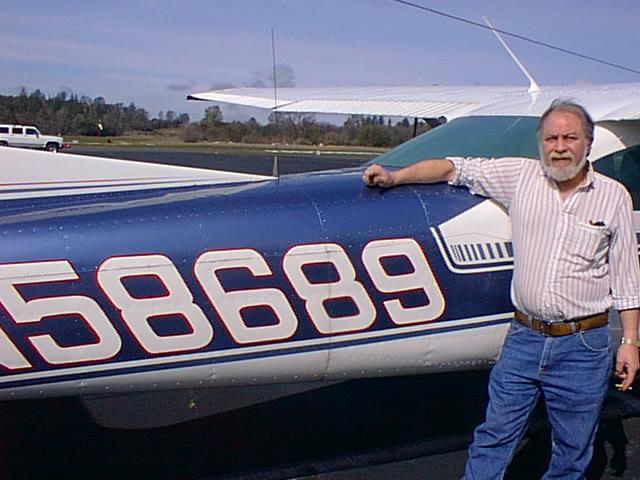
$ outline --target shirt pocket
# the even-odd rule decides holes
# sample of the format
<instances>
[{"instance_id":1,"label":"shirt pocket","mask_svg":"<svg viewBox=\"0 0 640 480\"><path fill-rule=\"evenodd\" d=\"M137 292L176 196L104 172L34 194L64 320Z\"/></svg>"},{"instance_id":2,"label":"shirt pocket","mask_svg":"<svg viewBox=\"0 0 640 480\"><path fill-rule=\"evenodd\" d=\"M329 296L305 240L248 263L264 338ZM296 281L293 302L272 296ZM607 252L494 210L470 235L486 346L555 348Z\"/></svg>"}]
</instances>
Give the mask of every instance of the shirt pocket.
<instances>
[{"instance_id":1,"label":"shirt pocket","mask_svg":"<svg viewBox=\"0 0 640 480\"><path fill-rule=\"evenodd\" d=\"M570 223L567 248L571 255L578 264L598 265L602 263L606 262L607 258L610 234L606 226L593 225L577 220Z\"/></svg>"}]
</instances>

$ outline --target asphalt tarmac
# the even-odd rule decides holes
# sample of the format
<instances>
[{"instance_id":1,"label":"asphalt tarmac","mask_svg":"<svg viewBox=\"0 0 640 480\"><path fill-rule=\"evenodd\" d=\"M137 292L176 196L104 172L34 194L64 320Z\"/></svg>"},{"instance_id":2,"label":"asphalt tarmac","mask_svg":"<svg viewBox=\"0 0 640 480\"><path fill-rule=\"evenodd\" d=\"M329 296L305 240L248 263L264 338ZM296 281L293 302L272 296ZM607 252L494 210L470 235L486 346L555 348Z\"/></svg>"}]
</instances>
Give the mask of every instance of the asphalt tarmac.
<instances>
[{"instance_id":1,"label":"asphalt tarmac","mask_svg":"<svg viewBox=\"0 0 640 480\"><path fill-rule=\"evenodd\" d=\"M5 478L26 479L58 478L73 479L208 479L267 480L305 478L312 480L393 479L403 480L422 479L442 480L460 478L466 457L465 451L476 424L481 421L485 405L486 371L351 381L169 427L137 430L110 429L97 425L74 399L3 402L3 435L7 443L8 470ZM589 479L640 478L640 396L636 393L611 392L606 402ZM537 409L529 430L506 478L510 480L539 479L548 461L549 437L543 409Z\"/></svg>"},{"instance_id":2,"label":"asphalt tarmac","mask_svg":"<svg viewBox=\"0 0 640 480\"><path fill-rule=\"evenodd\" d=\"M599 479L604 480L625 479L632 480L640 478L640 421L637 417L624 420L608 422L602 425L601 434L592 466L587 478L592 480ZM458 450L446 453L415 458L403 461L347 470L341 472L307 476L308 480L379 480L386 479L409 480L447 480L461 478L466 457L466 450ZM545 433L537 436L527 438L506 477L511 480L538 479L542 476L548 455L548 441Z\"/></svg>"},{"instance_id":3,"label":"asphalt tarmac","mask_svg":"<svg viewBox=\"0 0 640 480\"><path fill-rule=\"evenodd\" d=\"M270 152L271 147L265 146L264 151L256 151L248 153L230 153L226 151L201 151L196 149L182 150L166 148L114 147L90 146L73 146L66 153L108 157L155 163L178 165L191 167L223 170L266 175L272 175L275 155ZM371 159L374 155L349 153L339 154L315 154L311 151L307 154L293 153L291 148L277 154L278 173L282 175L329 169L353 167L358 166Z\"/></svg>"},{"instance_id":4,"label":"asphalt tarmac","mask_svg":"<svg viewBox=\"0 0 640 480\"><path fill-rule=\"evenodd\" d=\"M611 404L621 400L609 398L609 407L604 412L606 418L601 423L595 445L593 458L586 478L589 480L640 479L640 418L636 417L615 416L621 413ZM466 449L458 449L443 453L420 456L399 461L308 476L307 480L350 480L354 479L367 480L397 479L402 480L447 480L461 478L466 460ZM541 478L548 464L550 443L549 432L539 417L538 423L533 425L520 447L505 477L506 480L532 480ZM633 405L632 410L636 410L640 405L637 398L623 400ZM637 411L633 414L630 410L627 414L638 415Z\"/></svg>"}]
</instances>

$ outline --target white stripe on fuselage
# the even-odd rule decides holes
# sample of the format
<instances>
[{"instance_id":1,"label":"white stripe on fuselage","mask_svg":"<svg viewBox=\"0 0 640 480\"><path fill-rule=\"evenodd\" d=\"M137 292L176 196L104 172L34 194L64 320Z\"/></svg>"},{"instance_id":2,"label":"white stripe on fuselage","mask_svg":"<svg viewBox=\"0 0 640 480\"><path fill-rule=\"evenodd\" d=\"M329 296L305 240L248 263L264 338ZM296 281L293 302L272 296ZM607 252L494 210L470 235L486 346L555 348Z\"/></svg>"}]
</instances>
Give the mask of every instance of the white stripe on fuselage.
<instances>
[{"instance_id":1,"label":"white stripe on fuselage","mask_svg":"<svg viewBox=\"0 0 640 480\"><path fill-rule=\"evenodd\" d=\"M42 379L50 379L77 374L82 374L124 370L142 367L160 366L193 361L220 359L227 357L247 356L239 360L249 360L252 355L271 352L275 355L283 350L325 346L329 349L336 343L370 340L390 341L408 334L423 332L428 335L428 331L434 333L455 327L464 330L490 322L502 321L507 322L513 317L513 313L504 313L475 317L403 327L397 327L391 330L374 331L341 335L329 337L274 344L235 348L229 350L177 355L149 359L94 365L86 365L51 371L26 373L0 377L0 384Z\"/></svg>"}]
</instances>

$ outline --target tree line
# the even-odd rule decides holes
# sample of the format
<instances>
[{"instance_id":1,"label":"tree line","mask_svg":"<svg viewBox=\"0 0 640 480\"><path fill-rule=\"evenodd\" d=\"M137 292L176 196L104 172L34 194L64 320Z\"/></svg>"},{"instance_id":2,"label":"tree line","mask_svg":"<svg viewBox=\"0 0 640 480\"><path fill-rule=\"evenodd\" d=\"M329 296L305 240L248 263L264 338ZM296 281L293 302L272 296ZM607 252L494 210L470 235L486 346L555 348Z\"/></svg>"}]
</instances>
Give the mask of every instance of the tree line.
<instances>
[{"instance_id":1,"label":"tree line","mask_svg":"<svg viewBox=\"0 0 640 480\"><path fill-rule=\"evenodd\" d=\"M0 96L0 122L20 124L35 125L44 133L52 134L98 136L96 135L117 136L136 131L148 132L161 128L178 128L189 124L190 120L187 114L177 115L174 111L160 112L157 118L150 119L147 110L138 107L132 102L127 106L122 103L108 104L103 97L91 98L87 96L79 96L62 92L48 99L39 89L29 94L23 88L18 96Z\"/></svg>"},{"instance_id":2,"label":"tree line","mask_svg":"<svg viewBox=\"0 0 640 480\"><path fill-rule=\"evenodd\" d=\"M128 133L147 132L165 128L176 128L183 141L190 143L210 141L263 144L340 145L391 147L408 140L413 134L413 125L406 119L394 122L389 118L385 119L380 116L351 116L341 125L317 121L312 115L272 113L266 125L262 125L253 118L245 122L235 121L225 122L220 106L207 107L203 120L191 123L188 113L178 114L172 111L162 112L150 119L148 112L132 103L125 105L121 103L108 104L103 97L90 98L61 92L49 99L39 90L29 93L23 89L18 96L0 96L0 122L35 125L44 133L65 135L106 136L120 136ZM421 124L418 133L429 129L428 124Z\"/></svg>"},{"instance_id":3,"label":"tree line","mask_svg":"<svg viewBox=\"0 0 640 480\"><path fill-rule=\"evenodd\" d=\"M381 116L365 116L351 115L341 126L317 121L312 115L272 113L267 124L262 126L253 118L245 122L234 121L224 122L222 111L219 106L210 106L205 111L205 115L202 121L185 126L182 132L182 138L186 142L213 141L264 144L332 145L390 147L404 142L413 136L413 125L406 118L395 123L389 118L385 119ZM422 133L430 128L428 124L421 124L417 133Z\"/></svg>"}]
</instances>

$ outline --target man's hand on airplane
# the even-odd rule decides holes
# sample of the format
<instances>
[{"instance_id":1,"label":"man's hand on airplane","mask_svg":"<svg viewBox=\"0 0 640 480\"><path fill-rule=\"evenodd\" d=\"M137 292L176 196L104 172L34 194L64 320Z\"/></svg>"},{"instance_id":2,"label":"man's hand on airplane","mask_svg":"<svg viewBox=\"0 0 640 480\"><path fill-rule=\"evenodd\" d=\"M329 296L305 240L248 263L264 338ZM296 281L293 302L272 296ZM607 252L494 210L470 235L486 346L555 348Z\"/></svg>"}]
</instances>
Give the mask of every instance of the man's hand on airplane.
<instances>
[{"instance_id":1,"label":"man's hand on airplane","mask_svg":"<svg viewBox=\"0 0 640 480\"><path fill-rule=\"evenodd\" d=\"M378 186L387 188L395 185L395 181L392 172L388 171L383 167L377 164L373 164L366 169L363 173L363 182L368 186Z\"/></svg>"}]
</instances>

